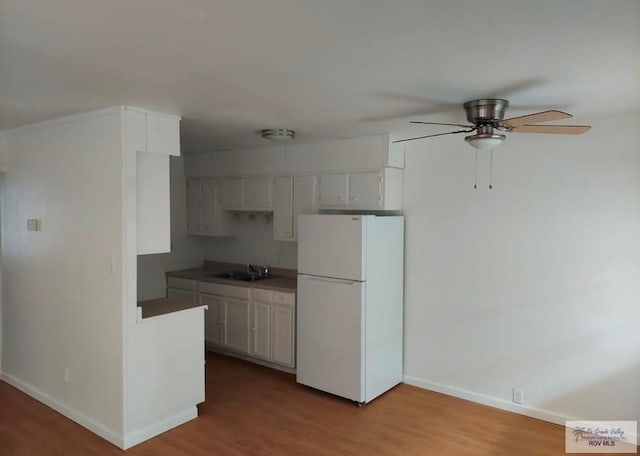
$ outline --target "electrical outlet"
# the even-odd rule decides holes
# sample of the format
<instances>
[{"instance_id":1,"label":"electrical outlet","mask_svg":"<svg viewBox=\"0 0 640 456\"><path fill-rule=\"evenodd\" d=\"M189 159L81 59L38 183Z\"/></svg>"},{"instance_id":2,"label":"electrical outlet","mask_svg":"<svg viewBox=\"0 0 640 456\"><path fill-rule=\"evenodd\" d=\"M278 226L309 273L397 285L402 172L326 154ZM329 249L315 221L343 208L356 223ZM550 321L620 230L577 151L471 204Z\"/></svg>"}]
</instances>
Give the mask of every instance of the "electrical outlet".
<instances>
[{"instance_id":1,"label":"electrical outlet","mask_svg":"<svg viewBox=\"0 0 640 456\"><path fill-rule=\"evenodd\" d=\"M522 405L523 403L523 390L519 388L514 387L512 390L512 402L518 404Z\"/></svg>"},{"instance_id":2,"label":"electrical outlet","mask_svg":"<svg viewBox=\"0 0 640 456\"><path fill-rule=\"evenodd\" d=\"M64 371L64 381L65 383L69 383L71 380L71 373L69 368L65 366Z\"/></svg>"},{"instance_id":3,"label":"electrical outlet","mask_svg":"<svg viewBox=\"0 0 640 456\"><path fill-rule=\"evenodd\" d=\"M30 231L40 231L41 229L41 223L39 219L28 219L27 222L27 230Z\"/></svg>"}]
</instances>

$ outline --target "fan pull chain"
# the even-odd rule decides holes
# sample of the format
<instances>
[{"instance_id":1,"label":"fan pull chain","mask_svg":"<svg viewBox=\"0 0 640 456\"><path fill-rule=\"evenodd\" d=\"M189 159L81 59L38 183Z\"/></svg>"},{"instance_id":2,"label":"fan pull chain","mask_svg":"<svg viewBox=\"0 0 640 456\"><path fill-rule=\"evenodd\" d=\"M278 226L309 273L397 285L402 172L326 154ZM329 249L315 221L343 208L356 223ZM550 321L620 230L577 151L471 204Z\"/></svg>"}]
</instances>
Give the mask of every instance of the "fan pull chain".
<instances>
[{"instance_id":1,"label":"fan pull chain","mask_svg":"<svg viewBox=\"0 0 640 456\"><path fill-rule=\"evenodd\" d=\"M490 178L489 189L491 189L493 188L492 184L493 168L493 156L494 150L492 147L491 151L490 168Z\"/></svg>"},{"instance_id":2,"label":"fan pull chain","mask_svg":"<svg viewBox=\"0 0 640 456\"><path fill-rule=\"evenodd\" d=\"M477 167L478 159L478 150L476 147L475 152L475 160L474 179L474 189L477 189L477 171L478 165Z\"/></svg>"}]
</instances>

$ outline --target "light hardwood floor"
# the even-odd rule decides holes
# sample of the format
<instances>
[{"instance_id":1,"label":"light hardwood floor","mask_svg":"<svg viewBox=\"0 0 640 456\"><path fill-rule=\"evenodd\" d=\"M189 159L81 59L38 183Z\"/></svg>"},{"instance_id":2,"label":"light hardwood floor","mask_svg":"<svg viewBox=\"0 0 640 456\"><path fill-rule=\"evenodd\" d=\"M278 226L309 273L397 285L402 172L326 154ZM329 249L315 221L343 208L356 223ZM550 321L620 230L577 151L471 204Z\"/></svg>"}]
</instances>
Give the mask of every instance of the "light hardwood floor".
<instances>
[{"instance_id":1,"label":"light hardwood floor","mask_svg":"<svg viewBox=\"0 0 640 456\"><path fill-rule=\"evenodd\" d=\"M127 451L131 455L448 455L564 455L564 429L559 426L409 386L400 385L361 409L350 402L296 384L294 376L232 358L208 352L206 374L206 402L199 407L199 418ZM122 451L7 384L0 381L0 455L116 455Z\"/></svg>"}]
</instances>

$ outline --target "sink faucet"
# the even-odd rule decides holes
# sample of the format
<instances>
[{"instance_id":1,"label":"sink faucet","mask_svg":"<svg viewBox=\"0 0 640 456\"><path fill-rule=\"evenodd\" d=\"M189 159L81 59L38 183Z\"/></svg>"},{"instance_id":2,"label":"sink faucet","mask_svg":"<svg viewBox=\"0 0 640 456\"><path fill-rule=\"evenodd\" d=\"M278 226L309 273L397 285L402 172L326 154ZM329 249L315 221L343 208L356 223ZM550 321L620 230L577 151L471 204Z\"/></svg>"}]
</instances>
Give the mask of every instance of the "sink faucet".
<instances>
[{"instance_id":1,"label":"sink faucet","mask_svg":"<svg viewBox=\"0 0 640 456\"><path fill-rule=\"evenodd\" d=\"M257 274L258 276L265 277L269 276L270 270L270 268L266 265L262 267L258 268L248 263L246 265L246 270L248 274Z\"/></svg>"}]
</instances>

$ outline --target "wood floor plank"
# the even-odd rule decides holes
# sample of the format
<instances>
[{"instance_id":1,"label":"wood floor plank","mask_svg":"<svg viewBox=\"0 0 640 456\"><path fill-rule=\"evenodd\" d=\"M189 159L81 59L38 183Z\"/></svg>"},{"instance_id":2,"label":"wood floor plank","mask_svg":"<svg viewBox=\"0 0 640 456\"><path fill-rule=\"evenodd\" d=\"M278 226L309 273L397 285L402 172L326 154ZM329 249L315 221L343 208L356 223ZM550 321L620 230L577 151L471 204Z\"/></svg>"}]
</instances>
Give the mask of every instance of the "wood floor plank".
<instances>
[{"instance_id":1,"label":"wood floor plank","mask_svg":"<svg viewBox=\"0 0 640 456\"><path fill-rule=\"evenodd\" d=\"M206 402L199 406L199 418L131 449L125 453L140 456L175 455L408 455L564 455L564 428L556 425L406 385L400 385L360 410L351 402L296 384L294 376L240 360L208 352L206 372ZM0 455L113 455L123 453L107 442L5 383L0 381Z\"/></svg>"}]
</instances>

